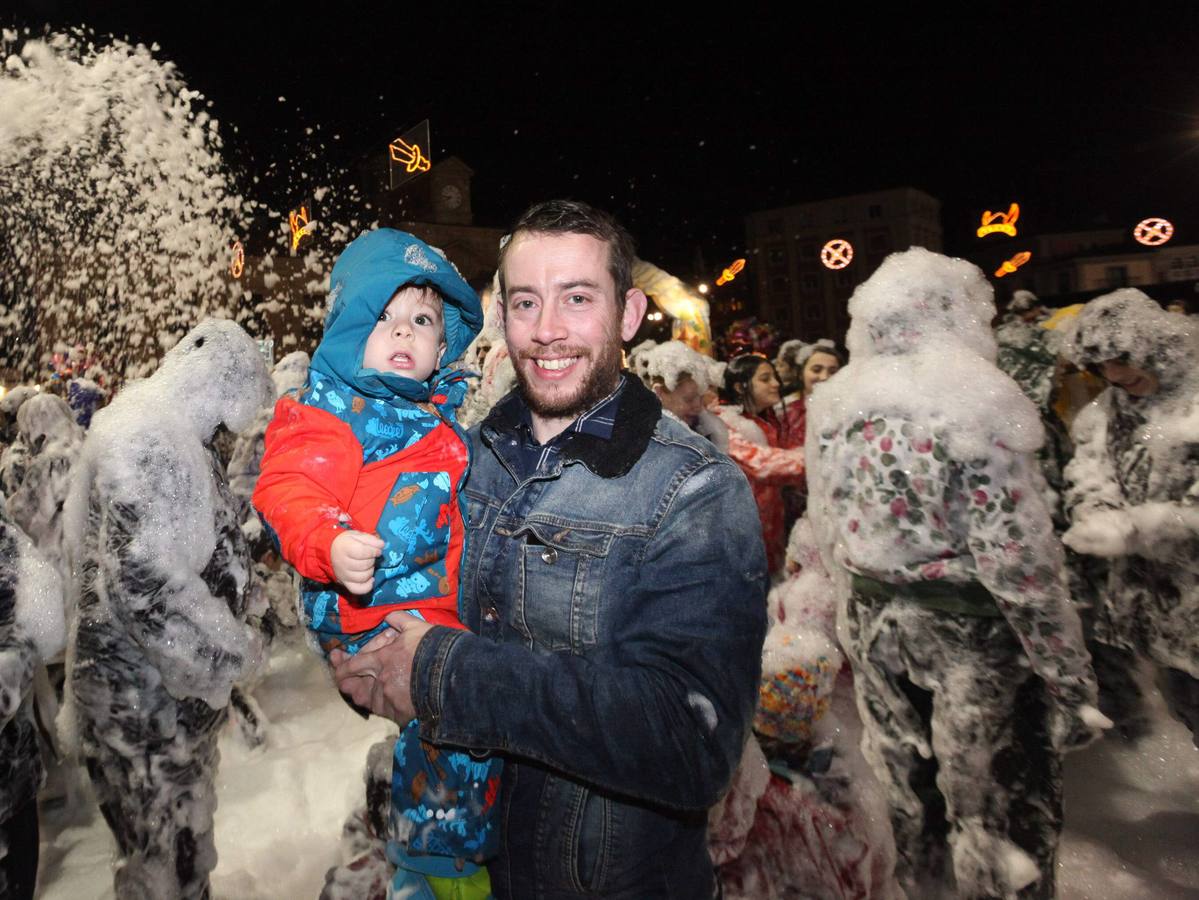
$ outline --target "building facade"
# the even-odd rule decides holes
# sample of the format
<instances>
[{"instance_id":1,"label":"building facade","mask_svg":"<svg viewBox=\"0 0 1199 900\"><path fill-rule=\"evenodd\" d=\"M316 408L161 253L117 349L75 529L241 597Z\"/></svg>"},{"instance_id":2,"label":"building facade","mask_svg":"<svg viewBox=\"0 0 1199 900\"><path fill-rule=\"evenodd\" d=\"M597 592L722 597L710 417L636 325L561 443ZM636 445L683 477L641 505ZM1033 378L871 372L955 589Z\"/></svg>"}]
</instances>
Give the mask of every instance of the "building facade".
<instances>
[{"instance_id":1,"label":"building facade","mask_svg":"<svg viewBox=\"0 0 1199 900\"><path fill-rule=\"evenodd\" d=\"M941 202L923 191L908 187L842 197L755 212L745 218L747 258L755 289L757 318L775 325L782 336L811 340L827 336L841 343L849 324L847 302L854 289L871 274L889 253L919 246L939 253L942 248ZM839 243L822 253L831 240Z\"/></svg>"}]
</instances>

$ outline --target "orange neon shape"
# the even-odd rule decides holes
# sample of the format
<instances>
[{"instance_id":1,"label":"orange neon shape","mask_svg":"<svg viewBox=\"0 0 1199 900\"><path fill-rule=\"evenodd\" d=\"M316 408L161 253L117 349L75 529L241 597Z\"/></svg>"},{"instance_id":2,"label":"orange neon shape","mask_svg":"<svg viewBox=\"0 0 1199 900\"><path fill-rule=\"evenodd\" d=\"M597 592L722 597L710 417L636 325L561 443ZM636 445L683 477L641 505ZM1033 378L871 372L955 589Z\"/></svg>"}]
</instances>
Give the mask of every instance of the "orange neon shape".
<instances>
[{"instance_id":1,"label":"orange neon shape","mask_svg":"<svg viewBox=\"0 0 1199 900\"><path fill-rule=\"evenodd\" d=\"M986 211L982 215L981 224L977 231L977 236L981 238L993 233L1000 232L1012 237L1016 237L1017 231L1015 224L1019 216L1019 203L1012 202L1007 213Z\"/></svg>"},{"instance_id":2,"label":"orange neon shape","mask_svg":"<svg viewBox=\"0 0 1199 900\"><path fill-rule=\"evenodd\" d=\"M423 153L418 143L409 144L402 139L398 138L389 145L391 160L404 165L407 173L426 172L431 168L431 162Z\"/></svg>"},{"instance_id":3,"label":"orange neon shape","mask_svg":"<svg viewBox=\"0 0 1199 900\"><path fill-rule=\"evenodd\" d=\"M729 265L731 266L724 269L720 277L716 279L715 284L720 286L732 281L738 273L742 271L746 263L745 258L739 258Z\"/></svg>"},{"instance_id":4,"label":"orange neon shape","mask_svg":"<svg viewBox=\"0 0 1199 900\"><path fill-rule=\"evenodd\" d=\"M821 261L827 268L835 270L844 268L849 265L853 258L853 248L849 241L844 239L834 239L827 242L821 250Z\"/></svg>"},{"instance_id":5,"label":"orange neon shape","mask_svg":"<svg viewBox=\"0 0 1199 900\"><path fill-rule=\"evenodd\" d=\"M230 272L233 278L240 278L244 270L244 249L240 241L235 241L232 248L232 261L230 267Z\"/></svg>"},{"instance_id":6,"label":"orange neon shape","mask_svg":"<svg viewBox=\"0 0 1199 900\"><path fill-rule=\"evenodd\" d=\"M1159 217L1152 217L1143 220L1136 225L1133 232L1134 238L1137 242L1147 246L1158 246L1165 243L1171 239L1174 233L1174 226L1170 221Z\"/></svg>"},{"instance_id":7,"label":"orange neon shape","mask_svg":"<svg viewBox=\"0 0 1199 900\"><path fill-rule=\"evenodd\" d=\"M309 222L309 215L305 206L301 206L298 213L294 211L289 213L289 222L291 237L291 247L292 251L296 250L300 241L304 236L313 234Z\"/></svg>"},{"instance_id":8,"label":"orange neon shape","mask_svg":"<svg viewBox=\"0 0 1199 900\"><path fill-rule=\"evenodd\" d=\"M1028 262L1031 257L1031 252L1027 251L1023 251L1016 254L1008 260L1003 262L1000 267L995 273L995 277L1003 277L1007 275L1016 272L1018 268Z\"/></svg>"}]
</instances>

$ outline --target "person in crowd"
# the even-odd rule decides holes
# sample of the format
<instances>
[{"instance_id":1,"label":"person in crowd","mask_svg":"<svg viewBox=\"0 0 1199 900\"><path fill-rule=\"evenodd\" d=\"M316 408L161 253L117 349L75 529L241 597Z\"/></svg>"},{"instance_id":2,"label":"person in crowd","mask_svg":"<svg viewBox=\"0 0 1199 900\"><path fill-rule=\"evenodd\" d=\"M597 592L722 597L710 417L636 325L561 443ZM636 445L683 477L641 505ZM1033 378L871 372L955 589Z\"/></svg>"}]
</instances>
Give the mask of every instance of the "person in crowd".
<instances>
[{"instance_id":1,"label":"person in crowd","mask_svg":"<svg viewBox=\"0 0 1199 900\"><path fill-rule=\"evenodd\" d=\"M726 369L717 413L728 428L729 438L728 452L749 479L758 510L769 570L772 575L781 574L787 535L783 486L802 488L804 484L803 432L791 426L788 414L778 415L776 408L780 401L779 380L770 361L755 354L745 354L731 360Z\"/></svg>"},{"instance_id":2,"label":"person in crowd","mask_svg":"<svg viewBox=\"0 0 1199 900\"><path fill-rule=\"evenodd\" d=\"M816 385L822 383L833 376L845 363L844 356L831 339L822 338L811 343L795 340L784 342L775 363L782 386L780 390L783 402L798 430L802 435L804 402Z\"/></svg>"},{"instance_id":3,"label":"person in crowd","mask_svg":"<svg viewBox=\"0 0 1199 900\"><path fill-rule=\"evenodd\" d=\"M245 622L251 564L234 499L211 443L219 424L241 431L273 396L269 375L255 341L232 321L209 319L196 326L167 353L153 376L126 385L113 402L96 414L82 447L64 513L64 530L78 584L71 590L78 598L67 665L68 697L59 720L68 745L78 743L102 813L114 836L121 862L114 875L117 897L208 898L210 874L216 864L213 824L218 739L234 684L256 668L261 657L261 636Z\"/></svg>"},{"instance_id":4,"label":"person in crowd","mask_svg":"<svg viewBox=\"0 0 1199 900\"><path fill-rule=\"evenodd\" d=\"M659 399L665 415L671 416L697 433L709 439L718 450L728 453L728 429L720 419L704 407L703 397L710 387L711 360L679 341L668 341L649 348L644 352L645 374L643 379Z\"/></svg>"},{"instance_id":5,"label":"person in crowd","mask_svg":"<svg viewBox=\"0 0 1199 900\"><path fill-rule=\"evenodd\" d=\"M36 550L31 541L0 508L0 896L17 900L33 900L39 857L39 830L37 795L45 776L39 749L31 695L36 669L62 652L65 641L62 582L56 568Z\"/></svg>"},{"instance_id":6,"label":"person in crowd","mask_svg":"<svg viewBox=\"0 0 1199 900\"><path fill-rule=\"evenodd\" d=\"M898 855L897 877L908 896L932 896L944 880L959 897L1052 897L1061 820L1060 755L1091 740L1106 722L1096 708L1096 687L1079 620L1066 592L1061 545L1055 537L1032 455L1044 436L1036 408L995 365L993 291L982 272L969 263L916 248L890 256L850 297L849 365L814 394L809 405L809 510L828 569L840 583L839 638L853 668L865 755L887 792Z\"/></svg>"},{"instance_id":7,"label":"person in crowd","mask_svg":"<svg viewBox=\"0 0 1199 900\"><path fill-rule=\"evenodd\" d=\"M1064 349L1074 363L1092 369L1110 385L1076 418L1071 432L1076 452L1065 471L1068 509L1073 523L1062 539L1076 551L1108 559L1108 580L1096 613L1095 638L1124 655L1130 669L1139 655L1156 665L1169 710L1187 725L1199 747L1199 330L1190 318L1167 312L1143 293L1130 287L1091 300L1077 316Z\"/></svg>"},{"instance_id":8,"label":"person in crowd","mask_svg":"<svg viewBox=\"0 0 1199 900\"><path fill-rule=\"evenodd\" d=\"M61 398L48 394L38 394L22 404L18 413L18 438L27 450L23 477L5 502L9 516L34 542L40 552L50 560L65 578L68 574L62 542L62 509L68 493L70 473L81 446L84 431L76 424L73 411Z\"/></svg>"},{"instance_id":9,"label":"person in crowd","mask_svg":"<svg viewBox=\"0 0 1199 900\"><path fill-rule=\"evenodd\" d=\"M396 611L457 630L463 627L458 617L459 574L465 538L465 499L460 492L469 463L466 443L453 418L466 393L466 375L447 364L460 356L482 327L483 315L478 295L440 252L405 232L380 228L357 237L342 253L331 273L332 305L301 396L279 400L269 429L253 503L279 538L282 554L304 578L303 600L307 625L323 651L359 652L390 629L388 616ZM395 743L392 795L393 839L387 851L397 866L393 890L454 894L459 878L487 893L485 860L493 855L499 836L493 808L501 761L424 743L414 716Z\"/></svg>"},{"instance_id":10,"label":"person in crowd","mask_svg":"<svg viewBox=\"0 0 1199 900\"><path fill-rule=\"evenodd\" d=\"M463 631L392 614L394 641L352 656L334 652L337 683L357 702L403 723L416 714L426 739L506 754L501 799L505 829L490 881L497 898L697 898L714 896L714 876L706 848L706 811L726 790L753 716L765 623L765 564L750 490L732 462L680 423L663 415L655 395L621 368L621 344L636 333L648 300L632 283L633 241L611 217L580 202L552 201L533 206L518 220L499 260L506 340L519 384L471 434L473 462L467 489L471 534L462 580Z\"/></svg>"}]
</instances>

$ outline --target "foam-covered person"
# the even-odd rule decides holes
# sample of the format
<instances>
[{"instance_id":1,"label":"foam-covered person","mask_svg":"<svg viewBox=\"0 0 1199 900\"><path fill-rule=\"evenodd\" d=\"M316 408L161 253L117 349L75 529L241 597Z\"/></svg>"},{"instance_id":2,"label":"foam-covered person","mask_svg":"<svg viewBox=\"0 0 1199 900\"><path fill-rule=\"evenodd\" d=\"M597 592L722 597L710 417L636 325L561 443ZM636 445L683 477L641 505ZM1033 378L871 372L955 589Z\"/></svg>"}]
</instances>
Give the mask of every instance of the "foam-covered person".
<instances>
[{"instance_id":1,"label":"foam-covered person","mask_svg":"<svg viewBox=\"0 0 1199 900\"><path fill-rule=\"evenodd\" d=\"M823 560L838 586L838 637L852 666L858 709L863 722L863 752L887 794L898 857L896 875L908 896L932 896L945 887L963 897L1052 897L1061 817L1061 756L1090 741L1107 722L1096 707L1096 686L1080 623L1065 586L1062 548L1054 532L1034 457L1044 434L1038 412L1013 381L996 368L993 291L982 272L969 263L916 248L889 256L850 298L849 365L812 395L808 408L808 507Z\"/></svg>"},{"instance_id":2,"label":"foam-covered person","mask_svg":"<svg viewBox=\"0 0 1199 900\"><path fill-rule=\"evenodd\" d=\"M23 403L17 413L18 439L27 450L23 476L19 484L6 500L7 513L63 575L67 575L62 537L62 509L67 496L70 472L79 452L84 432L76 423L74 412L64 400L51 394L38 394Z\"/></svg>"},{"instance_id":3,"label":"foam-covered person","mask_svg":"<svg viewBox=\"0 0 1199 900\"><path fill-rule=\"evenodd\" d=\"M1155 664L1168 706L1189 728L1199 747L1199 552L1199 332L1192 318L1167 312L1142 292L1128 287L1094 299L1076 316L1063 351L1072 361L1101 375L1109 387L1076 417L1071 431L1076 453L1065 469L1067 506L1072 524L1062 539L1076 551L1108 559L1108 581L1095 614L1095 639L1125 654L1130 669L1139 655Z\"/></svg>"},{"instance_id":4,"label":"foam-covered person","mask_svg":"<svg viewBox=\"0 0 1199 900\"><path fill-rule=\"evenodd\" d=\"M37 794L44 781L45 773L40 755L31 694L38 667L61 653L65 640L62 585L57 569L35 549L30 539L0 510L0 897L32 900L39 858Z\"/></svg>"},{"instance_id":5,"label":"foam-covered person","mask_svg":"<svg viewBox=\"0 0 1199 900\"><path fill-rule=\"evenodd\" d=\"M232 321L208 319L191 330L165 355L154 375L128 384L108 406L96 413L80 455L64 515L67 544L72 550L78 603L68 662L69 699L59 720L69 744L78 744L102 812L116 840L120 861L115 873L116 896L194 898L209 897L209 875L216 863L213 829L218 732L225 721L232 688L260 663L261 637L245 620L250 582L249 548L240 526L239 509L211 443L220 424L239 432L275 395L267 368L254 340Z\"/></svg>"},{"instance_id":6,"label":"foam-covered person","mask_svg":"<svg viewBox=\"0 0 1199 900\"><path fill-rule=\"evenodd\" d=\"M710 379L711 367L710 360L681 341L668 341L646 349L643 353L645 381L661 402L664 414L673 418L705 437L722 452L728 453L728 429L718 417L704 408L703 397L711 386Z\"/></svg>"}]
</instances>

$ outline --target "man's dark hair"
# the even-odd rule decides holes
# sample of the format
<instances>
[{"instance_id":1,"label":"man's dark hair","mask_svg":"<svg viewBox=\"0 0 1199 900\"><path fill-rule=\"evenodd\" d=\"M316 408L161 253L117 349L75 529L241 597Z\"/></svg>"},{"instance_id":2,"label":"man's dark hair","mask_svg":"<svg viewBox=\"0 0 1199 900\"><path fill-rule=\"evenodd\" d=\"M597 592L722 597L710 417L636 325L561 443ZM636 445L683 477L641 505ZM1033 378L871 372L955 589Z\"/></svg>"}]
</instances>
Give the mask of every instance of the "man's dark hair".
<instances>
[{"instance_id":1,"label":"man's dark hair","mask_svg":"<svg viewBox=\"0 0 1199 900\"><path fill-rule=\"evenodd\" d=\"M608 268L615 284L617 308L623 310L627 292L633 288L632 269L635 258L634 242L629 232L609 214L580 201L564 200L552 200L533 205L520 216L509 231L509 238L500 249L497 263L501 297L506 294L503 265L507 250L513 240L522 232L556 235L563 234L586 234L606 243L609 251Z\"/></svg>"}]
</instances>

